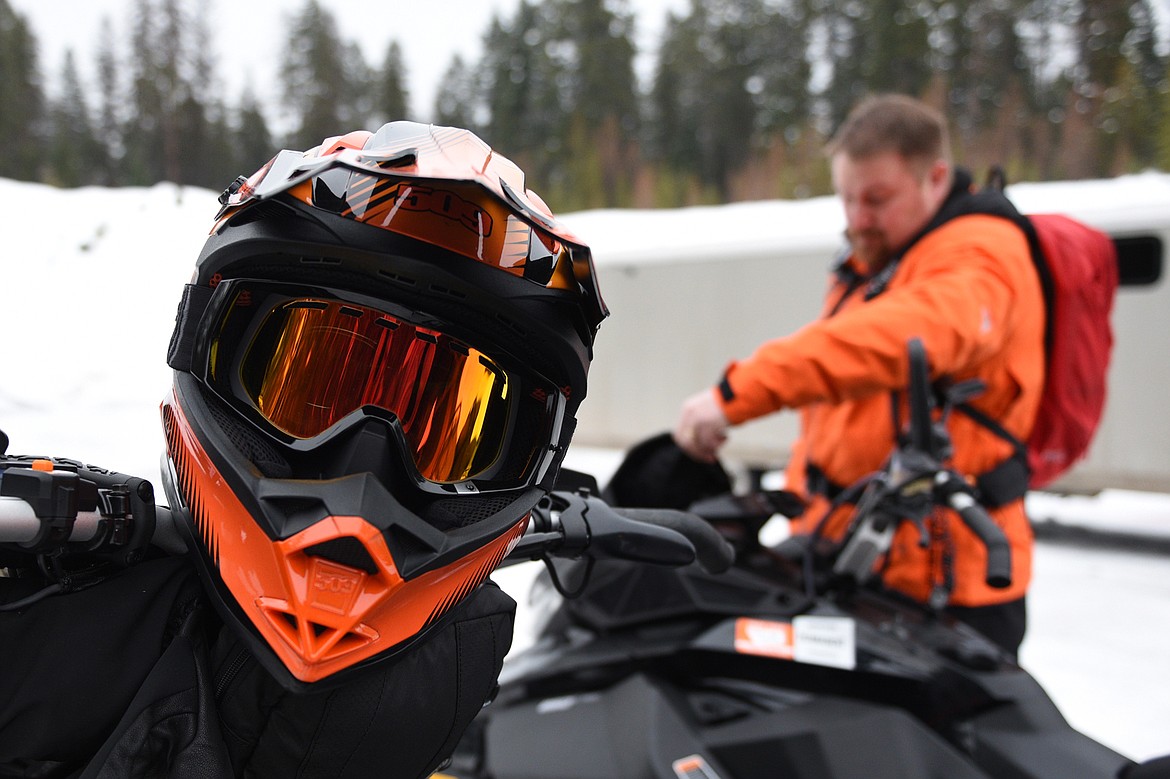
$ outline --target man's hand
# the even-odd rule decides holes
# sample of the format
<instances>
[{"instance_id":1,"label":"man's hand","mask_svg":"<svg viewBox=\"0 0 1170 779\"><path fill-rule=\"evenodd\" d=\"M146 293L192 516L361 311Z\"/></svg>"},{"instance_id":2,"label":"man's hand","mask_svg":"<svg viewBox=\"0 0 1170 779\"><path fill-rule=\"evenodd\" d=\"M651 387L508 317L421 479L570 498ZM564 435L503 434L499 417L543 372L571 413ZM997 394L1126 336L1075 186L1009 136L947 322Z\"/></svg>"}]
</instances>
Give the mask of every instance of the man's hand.
<instances>
[{"instance_id":1,"label":"man's hand","mask_svg":"<svg viewBox=\"0 0 1170 779\"><path fill-rule=\"evenodd\" d=\"M716 461L717 452L727 439L727 431L730 425L717 400L714 388L696 394L685 401L682 405L678 421L672 434L675 442L686 454L698 461L712 463Z\"/></svg>"}]
</instances>

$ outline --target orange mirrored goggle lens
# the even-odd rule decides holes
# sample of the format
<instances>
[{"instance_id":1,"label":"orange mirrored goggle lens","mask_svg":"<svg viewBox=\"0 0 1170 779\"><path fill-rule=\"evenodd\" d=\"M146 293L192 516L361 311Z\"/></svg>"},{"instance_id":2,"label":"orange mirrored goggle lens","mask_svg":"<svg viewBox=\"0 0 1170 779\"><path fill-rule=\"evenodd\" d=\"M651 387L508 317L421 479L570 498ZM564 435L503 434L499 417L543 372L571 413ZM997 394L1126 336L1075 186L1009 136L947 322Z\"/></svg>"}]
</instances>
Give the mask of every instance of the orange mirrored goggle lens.
<instances>
[{"instance_id":1,"label":"orange mirrored goggle lens","mask_svg":"<svg viewBox=\"0 0 1170 779\"><path fill-rule=\"evenodd\" d=\"M372 405L396 416L419 474L429 482L452 483L475 478L493 468L506 440L528 447L526 462L547 446L552 414L547 392L533 391L524 403L515 397L524 383L480 351L438 330L422 327L375 309L321 296L270 297L249 289L236 290L211 345L207 379L216 389L248 404L267 424L295 439L312 439L358 409ZM517 414L546 417L516 425Z\"/></svg>"},{"instance_id":2,"label":"orange mirrored goggle lens","mask_svg":"<svg viewBox=\"0 0 1170 779\"><path fill-rule=\"evenodd\" d=\"M261 415L279 429L299 439L316 436L353 411L369 404L393 412L399 419L421 475L430 481L453 482L471 478L476 462L494 461L502 436L497 433L507 420L508 376L481 353L442 335L391 319L374 310L322 300L302 299L291 301L270 313L240 364L243 387Z\"/></svg>"}]
</instances>

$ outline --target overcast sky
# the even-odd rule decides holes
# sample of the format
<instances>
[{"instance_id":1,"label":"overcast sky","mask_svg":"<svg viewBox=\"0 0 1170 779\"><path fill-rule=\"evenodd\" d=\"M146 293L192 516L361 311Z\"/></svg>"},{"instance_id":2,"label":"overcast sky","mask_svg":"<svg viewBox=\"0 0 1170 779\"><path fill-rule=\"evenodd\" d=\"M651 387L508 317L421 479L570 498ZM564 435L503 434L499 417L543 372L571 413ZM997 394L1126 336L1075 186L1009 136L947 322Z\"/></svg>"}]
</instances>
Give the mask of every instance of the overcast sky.
<instances>
[{"instance_id":1,"label":"overcast sky","mask_svg":"<svg viewBox=\"0 0 1170 779\"><path fill-rule=\"evenodd\" d=\"M428 121L439 81L456 52L463 53L465 61L475 61L481 53L481 39L494 15L512 17L519 0L437 0L377 2L346 0L318 0L336 17L342 37L359 43L369 64L380 67L390 42L397 39L403 50L415 119ZM250 80L263 102L264 85L273 85L282 54L280 47L287 36L289 19L303 9L305 0L206 0L213 23L213 36L219 76L224 80L230 103L235 103L244 84ZM111 20L116 41L125 42L132 0L7 0L14 9L29 20L40 46L41 70L50 86L57 83L65 50L71 48L84 78L92 68L103 16ZM638 50L648 53L655 49L667 10L685 11L690 0L628 0L636 16ZM651 65L649 58L644 54L638 68L643 72Z\"/></svg>"}]
</instances>

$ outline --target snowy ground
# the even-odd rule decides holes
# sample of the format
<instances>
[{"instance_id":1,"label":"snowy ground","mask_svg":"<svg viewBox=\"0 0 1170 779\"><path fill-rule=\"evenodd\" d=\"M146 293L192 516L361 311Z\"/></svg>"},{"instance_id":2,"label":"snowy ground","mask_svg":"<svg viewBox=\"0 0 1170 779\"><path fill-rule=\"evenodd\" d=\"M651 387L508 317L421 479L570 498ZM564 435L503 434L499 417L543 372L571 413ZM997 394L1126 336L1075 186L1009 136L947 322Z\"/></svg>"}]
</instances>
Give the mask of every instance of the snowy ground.
<instances>
[{"instance_id":1,"label":"snowy ground","mask_svg":"<svg viewBox=\"0 0 1170 779\"><path fill-rule=\"evenodd\" d=\"M0 180L0 211L10 215L0 295L5 326L0 341L0 428L12 438L11 453L66 456L156 480L163 443L157 409L170 381L164 358L177 302L216 208L214 193L163 186L147 189L66 191ZM1043 542L1037 548L1035 581L1030 598L1031 627L1022 651L1022 662L1049 691L1073 725L1136 760L1170 753L1170 554ZM1170 496L1109 491L1094 499L1034 495L1029 507L1035 517L1162 538L1170 535ZM593 472L603 483L616 465L616 452L571 452L570 466ZM530 567L501 571L499 577L523 605Z\"/></svg>"}]
</instances>

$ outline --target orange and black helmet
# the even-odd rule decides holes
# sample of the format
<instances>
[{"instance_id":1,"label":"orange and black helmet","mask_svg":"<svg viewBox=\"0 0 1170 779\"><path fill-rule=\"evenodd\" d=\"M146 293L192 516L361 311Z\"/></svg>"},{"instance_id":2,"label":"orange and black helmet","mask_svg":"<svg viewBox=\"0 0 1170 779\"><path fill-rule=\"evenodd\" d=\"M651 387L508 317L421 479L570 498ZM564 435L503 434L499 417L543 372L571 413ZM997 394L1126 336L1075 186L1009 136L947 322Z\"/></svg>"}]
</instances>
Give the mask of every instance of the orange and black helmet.
<instances>
[{"instance_id":1,"label":"orange and black helmet","mask_svg":"<svg viewBox=\"0 0 1170 779\"><path fill-rule=\"evenodd\" d=\"M338 136L307 152L282 151L255 174L233 182L183 295L168 356L175 382L161 409L167 442L163 483L226 618L242 630L260 661L290 688L325 680L394 655L420 637L488 576L524 532L530 508L552 487L574 427L598 326L607 313L597 287L590 253L525 185L522 171L467 130L394 121L378 130Z\"/></svg>"}]
</instances>

